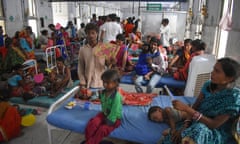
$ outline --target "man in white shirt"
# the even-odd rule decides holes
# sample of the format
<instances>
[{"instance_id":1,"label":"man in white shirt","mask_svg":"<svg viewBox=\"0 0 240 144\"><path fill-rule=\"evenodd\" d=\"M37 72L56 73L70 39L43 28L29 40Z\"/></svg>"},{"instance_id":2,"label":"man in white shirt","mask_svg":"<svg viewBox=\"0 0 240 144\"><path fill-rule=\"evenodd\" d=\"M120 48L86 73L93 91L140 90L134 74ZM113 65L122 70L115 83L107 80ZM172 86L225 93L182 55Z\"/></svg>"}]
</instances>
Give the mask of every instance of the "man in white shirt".
<instances>
[{"instance_id":1,"label":"man in white shirt","mask_svg":"<svg viewBox=\"0 0 240 144\"><path fill-rule=\"evenodd\" d=\"M111 14L108 16L110 19L110 21L106 22L100 27L101 33L100 37L100 41L104 42L104 43L112 41L116 41L116 36L121 33L122 33L122 29L120 25L120 23L119 25L116 21L116 16L115 14Z\"/></svg>"},{"instance_id":2,"label":"man in white shirt","mask_svg":"<svg viewBox=\"0 0 240 144\"><path fill-rule=\"evenodd\" d=\"M169 20L166 18L165 17L162 21L160 29L161 38L163 43L163 47L169 47L170 46L169 42L170 30L168 23L169 25Z\"/></svg>"}]
</instances>

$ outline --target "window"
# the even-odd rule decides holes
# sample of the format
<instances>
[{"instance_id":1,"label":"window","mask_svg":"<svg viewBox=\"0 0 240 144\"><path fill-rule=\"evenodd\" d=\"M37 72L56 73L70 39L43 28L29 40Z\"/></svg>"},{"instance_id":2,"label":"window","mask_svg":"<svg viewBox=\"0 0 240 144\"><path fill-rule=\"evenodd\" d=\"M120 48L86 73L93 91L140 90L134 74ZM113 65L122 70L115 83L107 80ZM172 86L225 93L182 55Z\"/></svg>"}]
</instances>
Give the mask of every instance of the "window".
<instances>
[{"instance_id":1,"label":"window","mask_svg":"<svg viewBox=\"0 0 240 144\"><path fill-rule=\"evenodd\" d=\"M0 27L1 25L3 29L3 33L5 33L5 17L3 4L3 0L0 0Z\"/></svg>"},{"instance_id":2,"label":"window","mask_svg":"<svg viewBox=\"0 0 240 144\"><path fill-rule=\"evenodd\" d=\"M36 7L35 0L28 0L28 11L29 9L28 13L29 11L28 20L28 26L31 26L32 27L32 31L34 32L37 37L38 35L37 22L36 11Z\"/></svg>"}]
</instances>

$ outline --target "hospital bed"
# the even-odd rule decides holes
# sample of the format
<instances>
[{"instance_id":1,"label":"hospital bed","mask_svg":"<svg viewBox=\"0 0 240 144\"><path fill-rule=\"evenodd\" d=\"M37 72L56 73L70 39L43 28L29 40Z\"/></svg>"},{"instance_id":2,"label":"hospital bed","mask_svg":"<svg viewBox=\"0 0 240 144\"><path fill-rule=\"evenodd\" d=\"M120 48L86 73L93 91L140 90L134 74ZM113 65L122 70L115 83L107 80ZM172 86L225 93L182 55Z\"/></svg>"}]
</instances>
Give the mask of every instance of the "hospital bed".
<instances>
[{"instance_id":1,"label":"hospital bed","mask_svg":"<svg viewBox=\"0 0 240 144\"><path fill-rule=\"evenodd\" d=\"M53 69L52 68L56 67L56 63L57 53L58 53L58 51L60 56L64 55L62 54L63 50L62 49L66 46L64 45L54 45L56 46L47 47L44 52L42 49L35 49L34 51L35 57L36 55L37 60L44 60L46 62L47 66L47 68ZM59 48L59 51L58 50L57 52L57 48Z\"/></svg>"},{"instance_id":2,"label":"hospital bed","mask_svg":"<svg viewBox=\"0 0 240 144\"><path fill-rule=\"evenodd\" d=\"M162 76L162 77L155 88L160 88L166 85L170 88L175 88L184 89L184 95L187 96L191 97L192 96L198 96L200 92L201 88L205 81L209 80L210 78L211 72L216 61L215 55L207 54L202 55L193 57L189 67L188 77L186 82L184 81L176 80L171 76ZM130 73L126 75L123 75L120 81L121 83L126 84L134 84L134 83L133 79L132 81L133 73ZM144 87L145 86L147 85L148 81L143 81L142 83Z\"/></svg>"},{"instance_id":3,"label":"hospital bed","mask_svg":"<svg viewBox=\"0 0 240 144\"><path fill-rule=\"evenodd\" d=\"M179 88L184 89L186 84L186 82L184 81L176 80L171 76L163 76L158 83L156 87L157 88L164 87L162 86L166 85L171 88ZM134 84L134 82L132 78L133 78L134 74L133 73L129 73L124 75L123 75L120 80L120 83L126 84L130 84L130 85ZM144 86L146 86L148 82L149 81L143 81L142 84Z\"/></svg>"},{"instance_id":4,"label":"hospital bed","mask_svg":"<svg viewBox=\"0 0 240 144\"><path fill-rule=\"evenodd\" d=\"M110 134L109 137L121 139L139 143L148 144L155 144L160 138L162 133L168 126L163 123L155 123L148 120L147 115L148 110L151 106L158 105L164 107L171 106L171 101L169 96L158 96L153 99L152 104L145 106L137 106L125 105L123 106L122 121L121 125ZM88 121L97 114L100 110L101 106L96 104L92 104L92 110L87 110L77 105L71 109L66 109L64 106L69 102L73 100L73 96L80 90L78 86L71 90L61 98L53 104L50 108L46 119L48 123L49 144L52 144L52 130L58 128L75 132L83 134ZM183 101L184 103L191 104L195 102L195 97L189 97L177 96L173 98Z\"/></svg>"},{"instance_id":5,"label":"hospital bed","mask_svg":"<svg viewBox=\"0 0 240 144\"><path fill-rule=\"evenodd\" d=\"M52 98L51 99L48 95L44 96L39 96L34 98L27 101L26 101L21 97L14 97L10 98L10 102L18 104L34 106L48 108L59 99L64 96L67 92L71 90L71 89L79 84L79 80L76 80L75 82L74 80L73 87L69 88L65 88L63 92L59 93L56 97Z\"/></svg>"}]
</instances>

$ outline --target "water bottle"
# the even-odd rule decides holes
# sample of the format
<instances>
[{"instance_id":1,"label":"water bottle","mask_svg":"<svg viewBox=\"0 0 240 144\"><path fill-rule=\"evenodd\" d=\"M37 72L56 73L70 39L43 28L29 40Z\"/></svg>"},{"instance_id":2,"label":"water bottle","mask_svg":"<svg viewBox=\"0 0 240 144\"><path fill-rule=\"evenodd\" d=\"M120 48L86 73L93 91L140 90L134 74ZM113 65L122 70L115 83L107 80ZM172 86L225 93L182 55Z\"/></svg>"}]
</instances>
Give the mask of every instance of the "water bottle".
<instances>
[{"instance_id":1,"label":"water bottle","mask_svg":"<svg viewBox=\"0 0 240 144\"><path fill-rule=\"evenodd\" d=\"M79 106L84 109L87 110L91 110L92 109L92 105L91 102L87 101L79 101Z\"/></svg>"}]
</instances>

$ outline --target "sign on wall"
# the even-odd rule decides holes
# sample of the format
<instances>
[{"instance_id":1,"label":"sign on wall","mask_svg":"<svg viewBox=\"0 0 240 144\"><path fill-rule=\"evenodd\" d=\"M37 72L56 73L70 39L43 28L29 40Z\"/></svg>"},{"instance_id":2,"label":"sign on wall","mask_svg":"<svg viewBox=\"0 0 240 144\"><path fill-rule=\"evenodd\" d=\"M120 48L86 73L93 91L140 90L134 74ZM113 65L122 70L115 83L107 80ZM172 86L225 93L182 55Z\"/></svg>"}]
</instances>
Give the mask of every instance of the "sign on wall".
<instances>
[{"instance_id":1,"label":"sign on wall","mask_svg":"<svg viewBox=\"0 0 240 144\"><path fill-rule=\"evenodd\" d=\"M147 8L146 6L147 11L161 11L162 9L162 4L148 3L147 4Z\"/></svg>"}]
</instances>

